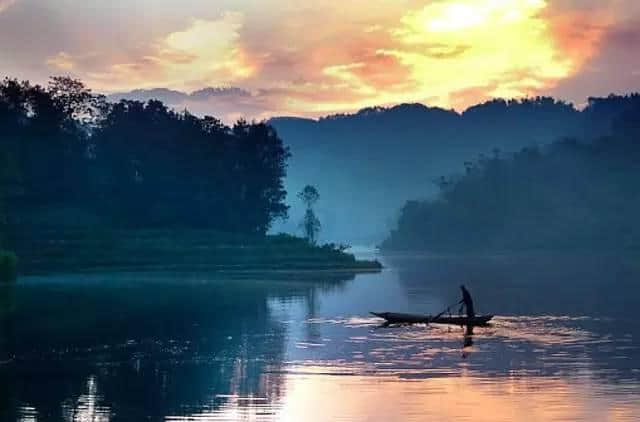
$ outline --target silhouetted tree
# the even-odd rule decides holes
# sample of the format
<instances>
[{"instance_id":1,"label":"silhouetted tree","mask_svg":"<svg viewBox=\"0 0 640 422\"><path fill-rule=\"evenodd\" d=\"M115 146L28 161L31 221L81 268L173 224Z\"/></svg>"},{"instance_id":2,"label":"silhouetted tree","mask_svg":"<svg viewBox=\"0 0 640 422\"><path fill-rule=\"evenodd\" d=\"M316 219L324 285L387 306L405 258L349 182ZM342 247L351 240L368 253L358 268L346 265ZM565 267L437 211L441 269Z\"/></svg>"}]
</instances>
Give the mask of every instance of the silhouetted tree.
<instances>
[{"instance_id":1,"label":"silhouetted tree","mask_svg":"<svg viewBox=\"0 0 640 422\"><path fill-rule=\"evenodd\" d=\"M229 232L240 232L264 235L276 218L287 218L286 192L283 185L289 153L273 128L265 124L240 121L231 129L212 117L199 118L187 112L177 113L158 101L107 103L103 96L94 94L79 81L61 77L52 79L47 88L7 78L0 85L0 156L3 166L0 176L0 201L6 204L7 213L26 223L35 214L45 215L55 209L63 210L70 223L75 223L76 215L80 211L101 217L105 223L128 227L207 227ZM58 219L40 218L55 224L65 223Z\"/></svg>"},{"instance_id":2,"label":"silhouetted tree","mask_svg":"<svg viewBox=\"0 0 640 422\"><path fill-rule=\"evenodd\" d=\"M320 196L316 188L311 185L306 185L297 195L299 199L303 202L306 208L305 214L301 225L307 239L311 244L315 244L317 241L318 235L321 228L321 224L318 218L317 218L313 209L314 204L319 200Z\"/></svg>"},{"instance_id":3,"label":"silhouetted tree","mask_svg":"<svg viewBox=\"0 0 640 422\"><path fill-rule=\"evenodd\" d=\"M297 195L300 200L302 200L306 208L312 208L315 203L320 199L319 193L315 187L311 185L306 185Z\"/></svg>"}]
</instances>

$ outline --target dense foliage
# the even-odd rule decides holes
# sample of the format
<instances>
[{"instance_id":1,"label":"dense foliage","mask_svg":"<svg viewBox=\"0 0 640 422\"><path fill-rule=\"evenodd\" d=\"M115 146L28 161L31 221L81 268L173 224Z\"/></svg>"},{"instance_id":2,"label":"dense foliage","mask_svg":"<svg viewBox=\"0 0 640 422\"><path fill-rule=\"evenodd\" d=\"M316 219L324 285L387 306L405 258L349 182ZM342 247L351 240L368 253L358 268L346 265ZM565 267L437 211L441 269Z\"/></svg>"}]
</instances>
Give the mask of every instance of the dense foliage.
<instances>
[{"instance_id":1,"label":"dense foliage","mask_svg":"<svg viewBox=\"0 0 640 422\"><path fill-rule=\"evenodd\" d=\"M436 180L440 193L436 200L408 201L402 210L397 227L383 245L389 249L416 249L446 251L470 250L558 249L640 249L640 198L637 194L640 180L640 96L634 95L629 97L593 100L588 113L611 114L612 134L591 142L564 139L542 148L530 147L512 155L502 156L497 150L492 157L482 157L475 163L467 162L465 174Z\"/></svg>"},{"instance_id":2,"label":"dense foliage","mask_svg":"<svg viewBox=\"0 0 640 422\"><path fill-rule=\"evenodd\" d=\"M186 112L176 113L158 101L123 101L113 104L92 93L79 82L68 78L53 78L47 88L6 78L0 85L0 220L6 232L7 222L24 223L44 222L54 225L90 223L127 228L181 227L206 228L229 232L265 234L275 219L286 217L288 208L284 202L286 194L283 185L289 153L273 128L266 124L239 121L231 128L212 117L198 118Z\"/></svg>"}]
</instances>

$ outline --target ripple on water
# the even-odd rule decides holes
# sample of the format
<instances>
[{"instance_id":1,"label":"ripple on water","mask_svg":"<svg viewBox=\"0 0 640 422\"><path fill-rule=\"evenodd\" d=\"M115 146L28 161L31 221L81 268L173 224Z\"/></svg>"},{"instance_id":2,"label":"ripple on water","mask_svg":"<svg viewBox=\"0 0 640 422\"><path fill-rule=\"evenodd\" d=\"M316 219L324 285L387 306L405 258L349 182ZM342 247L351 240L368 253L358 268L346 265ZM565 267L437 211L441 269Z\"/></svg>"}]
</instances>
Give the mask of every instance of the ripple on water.
<instances>
[{"instance_id":1,"label":"ripple on water","mask_svg":"<svg viewBox=\"0 0 640 422\"><path fill-rule=\"evenodd\" d=\"M599 334L590 328L611 324L612 320L584 317L558 316L496 316L489 327L475 327L472 335L467 337L460 327L435 324L424 325L380 327L382 320L378 318L356 316L330 319L316 318L304 322L326 328L322 335L333 339L334 344L329 347L321 365L333 368L341 367L345 362L357 374L391 375L401 377L431 377L436 373L440 375L459 375L472 370L476 375L525 376L533 374L544 376L554 376L569 375L574 378L586 379L600 376L604 377L621 376L621 368L614 361L630 360L630 356L639 352L630 335L619 339L607 334ZM306 366L317 366L321 361L313 357L301 355L296 361L295 372ZM640 378L635 372L636 386Z\"/></svg>"}]
</instances>

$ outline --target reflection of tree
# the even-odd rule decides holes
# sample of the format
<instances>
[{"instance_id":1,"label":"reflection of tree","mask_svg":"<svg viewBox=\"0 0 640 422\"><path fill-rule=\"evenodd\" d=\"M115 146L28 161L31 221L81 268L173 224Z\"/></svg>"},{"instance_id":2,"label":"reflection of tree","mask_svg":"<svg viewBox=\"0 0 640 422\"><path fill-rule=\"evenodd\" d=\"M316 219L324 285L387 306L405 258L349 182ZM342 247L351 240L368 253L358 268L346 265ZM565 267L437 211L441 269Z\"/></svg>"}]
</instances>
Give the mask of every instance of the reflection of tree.
<instances>
[{"instance_id":1,"label":"reflection of tree","mask_svg":"<svg viewBox=\"0 0 640 422\"><path fill-rule=\"evenodd\" d=\"M15 287L13 284L4 284L0 283L0 363L12 359L14 353L14 341L15 335L10 317L12 312L16 310Z\"/></svg>"},{"instance_id":2,"label":"reflection of tree","mask_svg":"<svg viewBox=\"0 0 640 422\"><path fill-rule=\"evenodd\" d=\"M318 306L318 296L316 293L316 289L310 289L305 299L307 311L306 316L307 321L310 321L316 318ZM306 341L311 343L318 342L321 337L320 331L318 325L314 323L308 323L305 325L306 333Z\"/></svg>"},{"instance_id":3,"label":"reflection of tree","mask_svg":"<svg viewBox=\"0 0 640 422\"><path fill-rule=\"evenodd\" d=\"M115 281L102 285L45 287L19 286L21 306L2 320L12 323L18 336L10 334L18 359L6 368L0 367L0 382L2 393L0 408L13 413L18 403L28 403L49 420L64 420L66 414L82 414L88 403L97 411L109 411L113 418L163 420L168 415L185 415L218 408L234 401L234 397L261 397L270 402L278 401L282 393L281 377L272 375L279 372L284 361L286 326L269 315L268 298L288 299L313 297L312 290L339 288L350 276L320 276L316 274L304 280L297 278L266 282L257 275L253 279L221 280L203 284L187 283L165 284L159 282L132 285ZM237 400L237 406L252 406L257 403L248 400Z\"/></svg>"}]
</instances>

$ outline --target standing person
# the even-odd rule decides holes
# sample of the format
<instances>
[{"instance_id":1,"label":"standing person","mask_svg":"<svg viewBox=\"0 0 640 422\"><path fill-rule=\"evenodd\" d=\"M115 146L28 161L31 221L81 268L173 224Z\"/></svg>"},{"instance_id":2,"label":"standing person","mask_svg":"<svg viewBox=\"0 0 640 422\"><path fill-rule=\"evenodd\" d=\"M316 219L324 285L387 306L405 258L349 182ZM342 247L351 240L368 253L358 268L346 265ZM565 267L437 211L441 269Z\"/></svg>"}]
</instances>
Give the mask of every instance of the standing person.
<instances>
[{"instance_id":1,"label":"standing person","mask_svg":"<svg viewBox=\"0 0 640 422\"><path fill-rule=\"evenodd\" d=\"M462 298L459 303L464 305L468 317L475 317L475 313L473 303L473 301L469 292L465 287L464 285L460 285L460 288L462 292Z\"/></svg>"}]
</instances>

